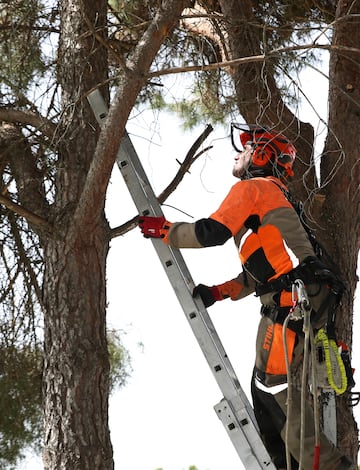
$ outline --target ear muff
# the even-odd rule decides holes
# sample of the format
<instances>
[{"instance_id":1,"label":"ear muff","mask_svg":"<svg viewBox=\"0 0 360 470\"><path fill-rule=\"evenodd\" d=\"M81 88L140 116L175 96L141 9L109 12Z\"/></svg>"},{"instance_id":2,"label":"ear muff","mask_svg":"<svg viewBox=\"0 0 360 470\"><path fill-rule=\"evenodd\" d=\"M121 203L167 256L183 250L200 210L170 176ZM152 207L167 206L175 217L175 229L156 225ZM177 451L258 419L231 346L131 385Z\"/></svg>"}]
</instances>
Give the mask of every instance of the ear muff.
<instances>
[{"instance_id":1,"label":"ear muff","mask_svg":"<svg viewBox=\"0 0 360 470\"><path fill-rule=\"evenodd\" d=\"M260 146L256 145L254 151L252 155L252 160L253 164L257 166L261 166L261 167L266 165L270 163L269 162L274 160L275 154L274 150L272 149L270 145Z\"/></svg>"}]
</instances>

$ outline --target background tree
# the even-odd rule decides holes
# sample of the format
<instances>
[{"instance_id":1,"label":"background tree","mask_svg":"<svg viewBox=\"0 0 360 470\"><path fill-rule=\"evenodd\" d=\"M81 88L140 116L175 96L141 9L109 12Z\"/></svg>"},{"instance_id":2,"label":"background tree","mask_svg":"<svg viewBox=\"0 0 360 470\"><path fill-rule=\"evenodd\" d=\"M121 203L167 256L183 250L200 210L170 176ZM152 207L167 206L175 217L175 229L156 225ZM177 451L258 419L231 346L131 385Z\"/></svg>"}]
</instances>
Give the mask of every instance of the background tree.
<instances>
[{"instance_id":1,"label":"background tree","mask_svg":"<svg viewBox=\"0 0 360 470\"><path fill-rule=\"evenodd\" d=\"M104 215L106 189L126 122L133 107L149 100L152 106L169 108L181 113L190 127L205 115L216 122L236 116L250 123L269 126L287 134L299 149L292 189L303 201L321 239L339 264L348 289L337 323L340 338L351 344L352 313L359 236L352 223L359 220L358 187L358 91L355 78L359 61L358 0L349 5L345 2L271 2L234 0L218 1L111 1L109 8L104 0L89 2L78 0L54 2L48 9L39 0L20 0L1 4L0 29L3 66L2 73L0 120L1 215L3 240L1 255L4 268L1 280L2 328L10 340L1 345L4 351L8 347L35 360L44 340L45 468L111 468L113 464L107 413L109 382L109 363L105 320L106 304L105 266L110 238L122 230L110 230ZM301 68L313 63L316 48L330 50L330 79L328 136L322 158L320 183L316 178L313 157L314 130L311 125L300 121L295 107L301 93L296 74ZM195 87L190 99L166 104L160 92L167 73L190 72ZM355 458L357 451L357 430L345 397L338 401L344 426L339 433L344 451ZM105 99L109 99L109 83L112 98L106 125L101 133L85 99L90 90L99 87ZM44 339L42 336L40 310L44 315ZM48 47L55 42L55 53ZM175 27L182 12L180 27Z\"/></svg>"},{"instance_id":2,"label":"background tree","mask_svg":"<svg viewBox=\"0 0 360 470\"><path fill-rule=\"evenodd\" d=\"M84 2L83 1L60 2L60 36L56 67L52 71L61 95L56 98L57 115L47 147L52 151L48 158L34 153L27 130L20 131L33 118L38 121L35 133L47 122L30 105L17 82L9 83L8 104L4 110L14 132L18 132L18 139L8 139L13 148L24 140L27 152L19 150L17 159L8 145L4 152L4 189L2 200L6 207L26 217L31 229L35 232L43 251L44 269L41 273L43 290L40 301L44 311L44 387L45 439L44 462L46 468L113 468L112 451L109 435L108 421L109 363L105 324L106 301L105 278L105 265L109 239L109 228L103 214L106 188L127 118L145 79L145 74L165 36L174 25L183 7L183 2L165 2L160 10L154 5L151 12L152 20L141 43L133 52L132 60L123 68L119 88L119 95L115 99L104 134L96 151L99 133L92 113L86 100L86 93L107 79L107 50L104 46L107 6L105 1ZM23 2L27 7L41 9L40 2ZM42 150L43 142L34 144L34 150ZM50 13L58 17L57 4ZM20 115L10 115L14 107ZM51 184L47 177L47 172L52 172ZM42 159L47 167L41 167Z\"/></svg>"}]
</instances>

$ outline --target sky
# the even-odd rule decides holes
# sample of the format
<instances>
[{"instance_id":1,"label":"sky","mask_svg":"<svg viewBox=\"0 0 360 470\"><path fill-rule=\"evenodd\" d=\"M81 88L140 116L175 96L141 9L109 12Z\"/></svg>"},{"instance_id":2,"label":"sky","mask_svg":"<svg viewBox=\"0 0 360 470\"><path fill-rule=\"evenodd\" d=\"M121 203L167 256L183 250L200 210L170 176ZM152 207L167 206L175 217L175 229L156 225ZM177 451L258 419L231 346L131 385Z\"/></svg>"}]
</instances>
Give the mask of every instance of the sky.
<instances>
[{"instance_id":1,"label":"sky","mask_svg":"<svg viewBox=\"0 0 360 470\"><path fill-rule=\"evenodd\" d=\"M187 470L193 464L200 470L240 470L244 468L222 424L213 408L223 397L174 293L150 240L144 239L137 229L112 240L108 260L107 275L108 297L108 328L115 328L124 332L123 341L131 353L133 372L126 387L114 392L110 399L109 418L116 470ZM231 147L228 128L217 127L204 144L214 146L196 162L176 191L170 197L163 208L166 218L171 221L193 221L208 216L216 210L235 180L231 173L234 153ZM186 153L208 123L203 123L193 130L184 132L176 118L167 114L159 116L156 112L148 111L130 119L128 130L156 194L160 193L172 179L178 169L177 159L182 162ZM250 381L255 355L255 340L259 315L259 300L252 296L237 302L227 300L217 303L208 310L215 327L246 394L250 397ZM197 250L181 250L195 283L214 285L235 277L241 269L236 248L230 239L224 246ZM115 167L108 191L106 209L110 225L115 227L125 222L137 213L119 170ZM318 110L327 103L326 88L318 82L319 88L314 89L312 77L305 74L301 85L307 89L310 101L320 103ZM359 340L359 327L355 316L353 366L360 370L360 351L355 349ZM42 469L41 459L29 458L18 468L22 470ZM317 130L318 119L311 111L311 106L304 105L300 118L310 120ZM354 311L359 313L359 300Z\"/></svg>"}]
</instances>

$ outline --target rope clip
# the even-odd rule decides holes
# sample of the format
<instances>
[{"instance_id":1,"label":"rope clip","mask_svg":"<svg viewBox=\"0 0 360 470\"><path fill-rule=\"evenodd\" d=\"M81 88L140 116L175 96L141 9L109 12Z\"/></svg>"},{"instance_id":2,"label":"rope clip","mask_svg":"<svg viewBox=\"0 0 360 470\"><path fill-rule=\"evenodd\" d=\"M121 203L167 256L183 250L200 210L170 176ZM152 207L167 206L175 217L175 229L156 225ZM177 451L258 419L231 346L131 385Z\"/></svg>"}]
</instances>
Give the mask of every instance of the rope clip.
<instances>
[{"instance_id":1,"label":"rope clip","mask_svg":"<svg viewBox=\"0 0 360 470\"><path fill-rule=\"evenodd\" d=\"M304 282L300 279L296 279L292 285L292 307L290 311L290 316L291 320L303 320L305 312L310 311L311 307L305 287Z\"/></svg>"}]
</instances>

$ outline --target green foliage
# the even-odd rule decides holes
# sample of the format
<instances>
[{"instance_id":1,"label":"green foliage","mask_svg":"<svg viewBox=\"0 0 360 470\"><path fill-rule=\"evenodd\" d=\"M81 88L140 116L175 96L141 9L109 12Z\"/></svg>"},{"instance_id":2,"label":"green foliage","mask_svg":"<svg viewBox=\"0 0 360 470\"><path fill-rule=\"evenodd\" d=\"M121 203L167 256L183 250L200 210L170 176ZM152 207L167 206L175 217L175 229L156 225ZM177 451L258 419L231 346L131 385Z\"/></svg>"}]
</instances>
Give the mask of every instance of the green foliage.
<instances>
[{"instance_id":1,"label":"green foliage","mask_svg":"<svg viewBox=\"0 0 360 470\"><path fill-rule=\"evenodd\" d=\"M40 40L41 36L40 31L39 16L44 7L39 0L7 0L0 3L0 67L1 81L8 84L11 78L11 87L15 90L20 90L24 93L33 78L35 73L44 71L45 67L42 58L41 45Z\"/></svg>"},{"instance_id":2,"label":"green foliage","mask_svg":"<svg viewBox=\"0 0 360 470\"><path fill-rule=\"evenodd\" d=\"M221 70L216 72L202 72L198 74L189 92L189 97L185 97L179 101L173 101L162 106L168 110L178 115L182 120L184 129L191 129L201 122L216 124L217 123L223 124L233 113L236 113L236 104L232 85L229 84L228 89L225 91L226 81L223 79ZM219 83L222 83L222 90L219 89Z\"/></svg>"},{"instance_id":3,"label":"green foliage","mask_svg":"<svg viewBox=\"0 0 360 470\"><path fill-rule=\"evenodd\" d=\"M42 353L40 349L21 348L11 347L1 349L0 372L0 414L1 418L0 435L0 468L15 468L16 463L23 457L23 453L26 448L31 448L36 451L40 450L42 427L41 393Z\"/></svg>"},{"instance_id":4,"label":"green foliage","mask_svg":"<svg viewBox=\"0 0 360 470\"><path fill-rule=\"evenodd\" d=\"M190 85L180 101L175 101L172 92L168 93L167 79L161 78L154 84L155 79L141 92L138 103L148 103L154 109L165 109L177 115L182 121L185 129L192 128L201 122L222 123L233 114L238 115L233 85L227 71L214 70L192 73L189 79ZM333 21L335 12L334 3L326 0L299 2L295 0L277 0L273 2L259 0L253 2L256 23L248 25L258 37L260 51L268 51L313 41L311 37L319 35L319 26ZM202 66L226 60L221 56L219 44L204 36L180 29L175 31L166 41L153 65L153 69L175 67ZM296 90L288 86L288 77L295 75L310 63L316 64L316 52L306 51L306 60L296 51L289 51L271 57L275 76L285 100L290 105L298 100ZM113 0L119 15L128 28L127 36L135 36L141 18L144 22L150 17L150 9L145 5L141 9L138 2L129 2L125 0ZM209 2L199 2L209 14L214 31L222 31L224 27L222 14L218 18L213 14L217 7L214 1L209 8ZM238 27L244 28L240 20Z\"/></svg>"},{"instance_id":5,"label":"green foliage","mask_svg":"<svg viewBox=\"0 0 360 470\"><path fill-rule=\"evenodd\" d=\"M114 391L115 387L122 387L126 385L128 379L132 372L131 359L130 355L128 351L124 346L121 339L121 334L119 331L112 329L113 330L108 330L107 335L109 356L110 366L110 391Z\"/></svg>"},{"instance_id":6,"label":"green foliage","mask_svg":"<svg viewBox=\"0 0 360 470\"><path fill-rule=\"evenodd\" d=\"M275 48L283 46L285 43L292 40L294 35L298 38L304 38L308 37L314 27L315 29L315 23L320 24L331 23L335 17L335 3L328 1L319 1L307 0L303 2L299 2L295 0L277 0L274 2L260 0L253 3L255 15L260 24L264 27L263 38L268 48Z\"/></svg>"}]
</instances>

